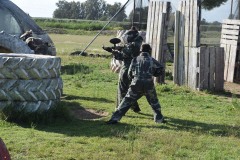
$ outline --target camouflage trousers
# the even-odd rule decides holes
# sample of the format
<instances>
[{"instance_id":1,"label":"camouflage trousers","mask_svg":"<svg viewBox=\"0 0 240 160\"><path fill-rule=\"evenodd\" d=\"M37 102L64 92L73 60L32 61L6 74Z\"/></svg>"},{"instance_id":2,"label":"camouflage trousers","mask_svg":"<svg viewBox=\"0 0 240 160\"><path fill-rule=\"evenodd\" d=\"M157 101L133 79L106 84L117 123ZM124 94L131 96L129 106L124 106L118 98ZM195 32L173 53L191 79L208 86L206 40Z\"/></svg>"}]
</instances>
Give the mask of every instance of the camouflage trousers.
<instances>
[{"instance_id":1,"label":"camouflage trousers","mask_svg":"<svg viewBox=\"0 0 240 160\"><path fill-rule=\"evenodd\" d=\"M151 78L147 80L145 79L143 80L135 79L134 78L130 85L130 86L126 95L121 102L116 112L114 112L111 119L114 120L119 121L125 114L128 111L132 104L133 104L140 98L144 95L151 106L154 113L154 119L155 121L161 118L162 116L161 111L161 107L157 97L156 91L154 85L153 81Z\"/></svg>"},{"instance_id":2,"label":"camouflage trousers","mask_svg":"<svg viewBox=\"0 0 240 160\"><path fill-rule=\"evenodd\" d=\"M117 99L116 110L127 93L128 90L130 85L131 81L128 76L128 68L127 66L123 66L120 71L119 76L118 88L117 93ZM138 105L137 101L131 105L131 109L135 110L139 110L140 111L139 105Z\"/></svg>"}]
</instances>

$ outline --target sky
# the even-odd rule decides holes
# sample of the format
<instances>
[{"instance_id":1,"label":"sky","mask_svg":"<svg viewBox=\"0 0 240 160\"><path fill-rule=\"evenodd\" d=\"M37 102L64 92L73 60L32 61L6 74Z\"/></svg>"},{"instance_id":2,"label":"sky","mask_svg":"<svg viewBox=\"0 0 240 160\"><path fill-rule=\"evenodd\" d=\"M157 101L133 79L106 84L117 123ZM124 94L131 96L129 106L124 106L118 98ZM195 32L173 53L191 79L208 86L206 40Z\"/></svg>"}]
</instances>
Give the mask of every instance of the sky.
<instances>
[{"instance_id":1,"label":"sky","mask_svg":"<svg viewBox=\"0 0 240 160\"><path fill-rule=\"evenodd\" d=\"M55 9L57 8L56 5L56 3L60 0L10 0L14 3L24 11L30 15L32 17L44 17L51 18ZM220 7L213 9L215 10L207 11L203 10L202 13L202 18L206 19L209 22L217 21L222 22L223 19L227 19L230 12L230 6L231 0L228 0L228 2ZM114 4L114 2L120 2L123 4L127 2L127 0L104 0L109 4ZM180 0L167 0L170 1L172 4L173 11L175 11L178 6L178 1ZM131 10L132 6L132 4L130 4L128 8L126 10L127 13ZM87 0L66 0L70 2L73 1L78 1L83 2ZM168 1L166 0L161 0L164 1Z\"/></svg>"}]
</instances>

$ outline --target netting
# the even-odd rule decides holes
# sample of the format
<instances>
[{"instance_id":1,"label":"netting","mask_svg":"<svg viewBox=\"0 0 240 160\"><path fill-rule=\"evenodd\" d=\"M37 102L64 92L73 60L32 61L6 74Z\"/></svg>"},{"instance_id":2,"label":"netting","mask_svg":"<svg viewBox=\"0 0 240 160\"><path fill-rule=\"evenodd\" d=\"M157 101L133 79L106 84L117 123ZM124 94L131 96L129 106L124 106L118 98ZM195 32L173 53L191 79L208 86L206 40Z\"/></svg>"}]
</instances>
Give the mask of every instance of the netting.
<instances>
[{"instance_id":1,"label":"netting","mask_svg":"<svg viewBox=\"0 0 240 160\"><path fill-rule=\"evenodd\" d=\"M240 0L235 0L232 5L233 7L233 17L231 18L236 19L240 19L240 15L239 11L240 5Z\"/></svg>"}]
</instances>

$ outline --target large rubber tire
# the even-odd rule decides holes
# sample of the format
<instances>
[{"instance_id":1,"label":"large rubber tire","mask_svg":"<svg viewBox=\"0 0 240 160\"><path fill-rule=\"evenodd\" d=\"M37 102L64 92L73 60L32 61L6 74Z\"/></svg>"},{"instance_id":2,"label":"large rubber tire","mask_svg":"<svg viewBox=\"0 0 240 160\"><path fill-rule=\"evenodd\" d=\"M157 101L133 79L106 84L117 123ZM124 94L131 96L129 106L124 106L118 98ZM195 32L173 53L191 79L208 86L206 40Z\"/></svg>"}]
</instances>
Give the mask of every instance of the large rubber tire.
<instances>
[{"instance_id":1,"label":"large rubber tire","mask_svg":"<svg viewBox=\"0 0 240 160\"><path fill-rule=\"evenodd\" d=\"M30 91L22 91L12 90L10 91L0 90L0 100L5 101L39 101L44 101L51 100L60 99L62 90L60 89L53 90L52 88L52 90L48 90Z\"/></svg>"},{"instance_id":2,"label":"large rubber tire","mask_svg":"<svg viewBox=\"0 0 240 160\"><path fill-rule=\"evenodd\" d=\"M63 83L61 78L53 78L51 79L33 80L24 80L6 79L0 79L0 90L2 90L6 92L11 91L19 91L23 92L24 91L35 92L41 90L53 90L62 89L63 87Z\"/></svg>"},{"instance_id":3,"label":"large rubber tire","mask_svg":"<svg viewBox=\"0 0 240 160\"><path fill-rule=\"evenodd\" d=\"M58 57L44 55L26 54L8 54L0 53L0 78L3 79L38 79L55 78L60 76L61 59Z\"/></svg>"},{"instance_id":4,"label":"large rubber tire","mask_svg":"<svg viewBox=\"0 0 240 160\"><path fill-rule=\"evenodd\" d=\"M4 110L5 108L14 107L14 110L22 112L27 112L32 113L36 112L40 113L44 111L47 111L52 108L56 106L60 100L50 100L46 101L38 101L32 102L28 101L24 102L14 101L0 101L0 110Z\"/></svg>"},{"instance_id":5,"label":"large rubber tire","mask_svg":"<svg viewBox=\"0 0 240 160\"><path fill-rule=\"evenodd\" d=\"M18 80L0 79L0 100L7 101L39 101L49 100L60 99L61 94L63 86L63 83L61 78L56 78L54 79L31 80Z\"/></svg>"},{"instance_id":6,"label":"large rubber tire","mask_svg":"<svg viewBox=\"0 0 240 160\"><path fill-rule=\"evenodd\" d=\"M14 53L6 54L0 53L0 111L7 107L18 111L31 112L38 112L47 111L51 108L55 106L60 100L62 92L63 85L62 80L60 77L61 59L58 57L46 55L26 54L12 54Z\"/></svg>"},{"instance_id":7,"label":"large rubber tire","mask_svg":"<svg viewBox=\"0 0 240 160\"><path fill-rule=\"evenodd\" d=\"M34 52L34 51L30 49L28 45L22 40L19 38L15 36L10 35L2 31L0 33L0 46L8 50L12 51L12 53L20 53L33 54Z\"/></svg>"}]
</instances>

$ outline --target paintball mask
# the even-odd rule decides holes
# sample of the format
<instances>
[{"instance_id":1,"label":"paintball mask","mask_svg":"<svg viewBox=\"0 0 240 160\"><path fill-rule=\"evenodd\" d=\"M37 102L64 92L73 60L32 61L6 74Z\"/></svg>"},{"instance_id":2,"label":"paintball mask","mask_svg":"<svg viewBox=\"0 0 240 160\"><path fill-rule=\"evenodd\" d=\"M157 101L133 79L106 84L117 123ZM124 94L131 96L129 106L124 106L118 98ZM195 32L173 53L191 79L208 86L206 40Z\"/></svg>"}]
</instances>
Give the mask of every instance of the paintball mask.
<instances>
[{"instance_id":1,"label":"paintball mask","mask_svg":"<svg viewBox=\"0 0 240 160\"><path fill-rule=\"evenodd\" d=\"M127 36L127 42L129 43L134 41L134 40L139 34L137 30L133 30L135 31L128 31Z\"/></svg>"}]
</instances>

